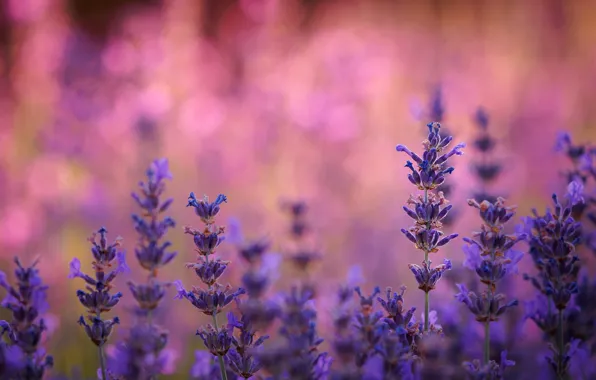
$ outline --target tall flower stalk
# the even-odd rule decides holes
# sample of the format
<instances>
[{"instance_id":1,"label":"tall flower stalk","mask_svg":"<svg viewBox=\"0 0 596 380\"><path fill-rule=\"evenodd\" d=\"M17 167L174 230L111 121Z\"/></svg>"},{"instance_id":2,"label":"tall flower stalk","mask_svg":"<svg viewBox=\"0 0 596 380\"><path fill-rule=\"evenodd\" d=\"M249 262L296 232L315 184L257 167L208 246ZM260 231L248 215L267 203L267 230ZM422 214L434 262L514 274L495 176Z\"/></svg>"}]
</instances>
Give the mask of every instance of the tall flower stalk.
<instances>
[{"instance_id":1,"label":"tall flower stalk","mask_svg":"<svg viewBox=\"0 0 596 380\"><path fill-rule=\"evenodd\" d=\"M272 282L272 272L277 269L279 255L268 253L269 243L265 238L247 242L243 239L239 224L235 224L231 227L235 233L234 239L237 245L238 254L247 266L246 271L242 277L242 284L247 293L247 297L241 300L237 298L238 308L241 314L241 318L237 319L232 312L228 312L228 325L239 334L232 336L232 347L228 352L227 356L229 367L236 375L246 379L252 378L261 370L262 365L258 359L258 352L269 336L260 333L268 328L279 314L279 310L276 304L266 299L265 296Z\"/></svg>"},{"instance_id":2,"label":"tall flower stalk","mask_svg":"<svg viewBox=\"0 0 596 380\"><path fill-rule=\"evenodd\" d=\"M307 206L302 202L291 202L283 205L290 216L290 239L293 247L289 248L288 258L298 275L298 280L288 292L284 292L281 297L279 318L281 323L279 334L283 338L277 346L271 346L258 351L258 358L263 367L272 374L274 379L310 379L314 380L325 379L328 374L331 362L326 352L321 352L319 347L323 340L318 334L317 321L317 314L314 304L316 290L315 285L310 278L310 269L312 264L320 258L319 253L308 244L308 236L309 228L306 218Z\"/></svg>"},{"instance_id":3,"label":"tall flower stalk","mask_svg":"<svg viewBox=\"0 0 596 380\"><path fill-rule=\"evenodd\" d=\"M455 155L462 155L465 143L458 144L449 151L445 152L452 140L452 136L440 136L440 123L429 123L427 126L429 130L428 138L423 143L424 151L421 157L403 145L397 145L396 150L408 154L414 162L408 160L405 166L411 170L408 180L424 193L422 195L410 196L408 203L412 208L404 207L404 211L415 221L415 225L407 229L401 229L402 233L420 250L424 252L424 259L421 266L410 264L410 269L414 274L420 288L425 294L424 331L428 333L430 324L429 313L430 302L429 294L446 270L451 269L451 262L446 259L443 264L432 269L428 254L437 252L440 248L459 235L453 234L445 236L441 229L441 221L448 213L452 206L447 205L447 201L441 192L436 193L433 191L445 181L445 176L453 172L454 167L447 167L448 159Z\"/></svg>"},{"instance_id":4,"label":"tall flower stalk","mask_svg":"<svg viewBox=\"0 0 596 380\"><path fill-rule=\"evenodd\" d=\"M479 108L474 115L474 122L477 128L477 134L472 145L476 153L476 158L472 166L472 172L477 179L478 188L473 197L479 204L485 200L493 203L497 201L497 197L490 193L489 188L498 178L502 171L502 167L501 163L497 161L493 155L494 150L497 145L497 141L490 133L488 129L489 125L489 119L488 115L484 109Z\"/></svg>"},{"instance_id":5,"label":"tall flower stalk","mask_svg":"<svg viewBox=\"0 0 596 380\"><path fill-rule=\"evenodd\" d=\"M568 194L565 204L561 204L556 194L552 198L554 205L554 213L549 208L544 215L539 215L535 209L532 216L525 219L525 229L529 236L530 255L538 272L535 276L525 275L525 279L529 280L544 298L546 303L545 308L536 308L530 318L554 340L553 357L546 357L559 380L569 377L570 345L566 343L565 330L565 311L572 300L572 296L578 292L579 259L575 254L575 248L581 238L581 223L575 221L572 216L573 196Z\"/></svg>"},{"instance_id":6,"label":"tall flower stalk","mask_svg":"<svg viewBox=\"0 0 596 380\"><path fill-rule=\"evenodd\" d=\"M170 217L161 218L162 214L167 211L173 200L169 199L161 199L165 190L165 180L172 178L166 159L160 159L153 162L146 172L147 181L138 183L142 194L131 193L133 198L142 211L141 215L133 214L132 219L139 238L135 254L140 266L148 272L147 282L139 284L129 281L128 285L133 297L137 303L137 312L144 321L135 323L126 339L118 344L116 348L116 354L110 358L110 373L126 378L143 379L154 379L162 373L170 358L169 351L165 350L168 340L168 333L154 324L152 316L154 311L163 299L170 283L159 281L157 277L159 270L173 260L178 253L169 251L171 243L167 241L163 241L168 230L176 225Z\"/></svg>"},{"instance_id":7,"label":"tall flower stalk","mask_svg":"<svg viewBox=\"0 0 596 380\"><path fill-rule=\"evenodd\" d=\"M515 214L515 207L506 207L504 198L499 198L493 203L485 199L480 203L472 199L468 201L469 205L477 209L483 222L480 231L474 233L473 238L464 238L465 243L464 250L466 255L465 266L476 272L481 283L486 284L486 289L479 295L466 289L465 284L456 284L461 292L455 296L458 300L466 305L478 321L484 324L484 350L483 360L484 366L491 366L490 347L490 324L497 321L508 308L518 305L518 301L514 300L504 303L505 295L497 293L497 284L508 274L517 272L517 264L521 259L524 253L512 249L516 244L525 238L525 234L505 234L505 225Z\"/></svg>"},{"instance_id":8,"label":"tall flower stalk","mask_svg":"<svg viewBox=\"0 0 596 380\"><path fill-rule=\"evenodd\" d=\"M94 278L81 271L81 261L75 257L70 264L69 278L82 278L87 285L85 291L79 289L76 293L80 303L87 309L87 321L82 315L79 319L79 324L83 326L88 337L98 348L100 369L103 380L108 379L105 358L104 346L112 332L114 325L119 323L119 318L103 319L103 314L110 311L119 301L122 296L120 292L112 294L113 282L118 274L129 271L125 258L124 252L119 250L122 238L117 238L112 244L108 244L107 237L107 231L103 226L88 239L92 245L91 251L93 258L92 266L94 273ZM96 241L99 234L99 242Z\"/></svg>"},{"instance_id":9,"label":"tall flower stalk","mask_svg":"<svg viewBox=\"0 0 596 380\"><path fill-rule=\"evenodd\" d=\"M48 308L46 294L48 287L44 285L36 267L38 260L28 267L24 267L18 258L14 258L17 267L15 270L16 286L12 286L7 282L6 275L0 270L0 286L6 289L7 294L1 305L12 313L12 321L0 321L1 337L7 334L9 346L2 348L3 354L0 360L0 377L4 379L33 380L41 380L48 369L53 366L53 357L46 354L44 349L40 346L42 335L47 328L42 316Z\"/></svg>"},{"instance_id":10,"label":"tall flower stalk","mask_svg":"<svg viewBox=\"0 0 596 380\"><path fill-rule=\"evenodd\" d=\"M200 336L208 350L217 358L219 362L221 379L228 380L224 357L232 346L233 339L232 334L234 325L229 325L223 328L218 327L217 315L228 305L240 295L246 292L241 288L233 291L230 285L224 286L217 282L230 262L217 258L209 259L215 254L217 247L223 242L225 227L216 225L216 217L219 213L221 204L227 201L226 196L222 194L218 195L214 202L210 202L207 196L200 200L196 198L195 193L190 193L187 206L193 208L205 226L200 230L185 226L185 233L192 235L198 255L196 263L189 263L185 266L193 269L202 283L206 285L206 289L194 288L190 291L185 290L180 281L176 282L178 289L177 298L186 299L204 314L212 317L213 325L208 325L204 328L198 330L196 335Z\"/></svg>"}]
</instances>

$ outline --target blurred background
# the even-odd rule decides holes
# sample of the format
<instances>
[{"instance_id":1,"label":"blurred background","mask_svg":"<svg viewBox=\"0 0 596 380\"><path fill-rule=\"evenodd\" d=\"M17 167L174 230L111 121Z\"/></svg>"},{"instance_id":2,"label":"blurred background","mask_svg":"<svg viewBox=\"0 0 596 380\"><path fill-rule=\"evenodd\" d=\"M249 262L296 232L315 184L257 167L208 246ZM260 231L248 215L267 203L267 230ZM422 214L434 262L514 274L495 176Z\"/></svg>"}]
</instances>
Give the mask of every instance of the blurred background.
<instances>
[{"instance_id":1,"label":"blurred background","mask_svg":"<svg viewBox=\"0 0 596 380\"><path fill-rule=\"evenodd\" d=\"M432 102L440 88L444 107L443 125L460 141L472 142L477 132L473 116L480 105L491 116L489 129L498 142L493 158L502 165L502 174L491 186L491 194L502 195L519 206L519 217L548 204L551 193L566 188L561 174L568 162L554 151L557 131L568 130L578 142L596 139L596 64L596 1L530 0L525 1L271 0L1 0L0 13L0 269L12 273L12 258L18 254L26 264L40 256L42 277L51 286L48 349L56 358L55 374L67 374L77 365L87 377L96 372L96 352L76 322L82 311L74 292L83 284L67 280L68 262L77 255L88 268L90 257L87 236L104 225L112 237L123 236L134 278L142 273L134 258L135 234L129 214L137 209L130 196L153 158L168 157L174 178L166 192L176 200L170 212L179 227L169 235L180 255L160 277L165 280L181 279L187 287L197 282L183 264L194 259L191 240L181 227L200 223L185 205L188 193L229 196L220 218L238 217L248 237L268 236L282 255L287 221L279 206L283 199L303 199L310 207L310 218L323 259L316 273L321 293L318 303L322 326L328 326L333 294L351 266L361 265L365 288L408 285L407 302L417 307L423 302L406 264L423 260L399 231L411 223L401 209L414 189L406 179L405 156L394 151L398 142L419 151L432 113ZM178 354L171 379L187 379L194 349L201 347L193 332L205 320L186 302L168 301L159 320L171 330L170 344ZM471 146L464 156L454 158L455 174L448 178L456 218L446 229L469 237L480 221L466 201L480 186L469 167L479 158ZM459 268L463 258L459 239L435 258L450 257ZM451 282L443 281L435 293L448 301L456 291ZM235 285L243 268L232 264L225 279ZM236 254L232 247L221 246L220 255L233 260ZM283 289L292 281L282 274L276 288ZM534 326L527 326L527 335L537 334ZM125 307L118 313L126 325ZM521 264L531 268L529 257ZM128 294L122 276L122 292Z\"/></svg>"}]
</instances>

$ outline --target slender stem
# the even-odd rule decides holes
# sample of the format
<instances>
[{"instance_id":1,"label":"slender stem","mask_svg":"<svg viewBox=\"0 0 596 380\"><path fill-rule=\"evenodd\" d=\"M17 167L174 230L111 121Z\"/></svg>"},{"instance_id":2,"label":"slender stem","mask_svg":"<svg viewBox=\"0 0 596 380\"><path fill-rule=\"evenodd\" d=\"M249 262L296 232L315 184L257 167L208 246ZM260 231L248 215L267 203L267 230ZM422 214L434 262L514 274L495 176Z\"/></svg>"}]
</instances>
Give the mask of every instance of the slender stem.
<instances>
[{"instance_id":1,"label":"slender stem","mask_svg":"<svg viewBox=\"0 0 596 380\"><path fill-rule=\"evenodd\" d=\"M424 323L424 331L427 332L429 331L429 324L430 326L429 317L429 291L425 291L425 307L424 314L425 318ZM428 263L428 252L425 252L425 262Z\"/></svg>"},{"instance_id":2,"label":"slender stem","mask_svg":"<svg viewBox=\"0 0 596 380\"><path fill-rule=\"evenodd\" d=\"M104 354L103 344L102 344L98 346L99 352L99 354L100 366L103 380L108 380L105 363Z\"/></svg>"},{"instance_id":3,"label":"slender stem","mask_svg":"<svg viewBox=\"0 0 596 380\"><path fill-rule=\"evenodd\" d=\"M105 362L105 358L103 346L103 343L98 346L99 356L100 365L102 377L102 380L108 380ZM95 316L99 319L101 319L101 313L98 311Z\"/></svg>"},{"instance_id":4,"label":"slender stem","mask_svg":"<svg viewBox=\"0 0 596 380\"><path fill-rule=\"evenodd\" d=\"M484 364L488 364L490 360L490 322L488 319L485 323L484 330L485 335L484 346Z\"/></svg>"},{"instance_id":5,"label":"slender stem","mask_svg":"<svg viewBox=\"0 0 596 380\"><path fill-rule=\"evenodd\" d=\"M429 331L429 292L425 292L425 314L424 331L427 332Z\"/></svg>"},{"instance_id":6,"label":"slender stem","mask_svg":"<svg viewBox=\"0 0 596 380\"><path fill-rule=\"evenodd\" d=\"M563 319L563 310L559 310L558 315L558 345L557 343L558 349L558 377L560 379L564 379L565 375L564 371L562 371L563 363L564 340Z\"/></svg>"},{"instance_id":7,"label":"slender stem","mask_svg":"<svg viewBox=\"0 0 596 380\"><path fill-rule=\"evenodd\" d=\"M152 310L149 310L147 313L147 321L148 325L152 325L153 319L152 320L153 315Z\"/></svg>"},{"instance_id":8,"label":"slender stem","mask_svg":"<svg viewBox=\"0 0 596 380\"><path fill-rule=\"evenodd\" d=\"M223 357L224 356L218 356L219 363L222 380L228 380L224 362ZM218 327L217 320L215 312L212 316L215 329L218 330Z\"/></svg>"},{"instance_id":9,"label":"slender stem","mask_svg":"<svg viewBox=\"0 0 596 380\"><path fill-rule=\"evenodd\" d=\"M429 331L429 324L430 326L429 317L429 291L425 291L425 307L424 314L425 318L424 327L424 331L427 332ZM424 189L424 204L426 205L428 202L428 189ZM428 255L429 257L429 253L425 250L424 255L425 253L424 259L425 263L430 266L429 260ZM430 229L430 226L427 226L427 229Z\"/></svg>"}]
</instances>

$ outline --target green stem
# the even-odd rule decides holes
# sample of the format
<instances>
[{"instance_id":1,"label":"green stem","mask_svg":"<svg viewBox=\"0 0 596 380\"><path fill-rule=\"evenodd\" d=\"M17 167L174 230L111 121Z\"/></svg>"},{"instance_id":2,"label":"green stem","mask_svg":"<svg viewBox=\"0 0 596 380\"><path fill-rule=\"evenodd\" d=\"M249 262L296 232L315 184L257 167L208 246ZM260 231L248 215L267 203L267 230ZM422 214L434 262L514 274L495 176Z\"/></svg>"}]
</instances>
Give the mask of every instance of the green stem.
<instances>
[{"instance_id":1,"label":"green stem","mask_svg":"<svg viewBox=\"0 0 596 380\"><path fill-rule=\"evenodd\" d=\"M484 334L485 332L484 351L484 364L488 364L490 360L490 322L488 319L485 323L485 329Z\"/></svg>"},{"instance_id":2,"label":"green stem","mask_svg":"<svg viewBox=\"0 0 596 380\"><path fill-rule=\"evenodd\" d=\"M222 380L228 380L224 362L223 357L224 356L218 356L219 364ZM215 312L212 316L215 329L218 330L218 327L217 320Z\"/></svg>"}]
</instances>

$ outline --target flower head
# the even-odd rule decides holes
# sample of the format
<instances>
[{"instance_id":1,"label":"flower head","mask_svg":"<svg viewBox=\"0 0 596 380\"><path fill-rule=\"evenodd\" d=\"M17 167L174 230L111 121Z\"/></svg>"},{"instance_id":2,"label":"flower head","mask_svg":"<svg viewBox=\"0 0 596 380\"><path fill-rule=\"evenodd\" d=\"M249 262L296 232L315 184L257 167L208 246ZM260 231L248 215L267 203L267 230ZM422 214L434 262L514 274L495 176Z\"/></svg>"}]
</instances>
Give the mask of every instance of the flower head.
<instances>
[{"instance_id":1,"label":"flower head","mask_svg":"<svg viewBox=\"0 0 596 380\"><path fill-rule=\"evenodd\" d=\"M227 198L224 194L219 194L214 202L209 202L209 198L205 195L202 200L198 200L192 191L189 196L188 201L187 207L191 206L195 208L195 212L201 219L204 223L209 225L214 223L215 218L219 212L221 204L227 202Z\"/></svg>"},{"instance_id":2,"label":"flower head","mask_svg":"<svg viewBox=\"0 0 596 380\"><path fill-rule=\"evenodd\" d=\"M16 282L15 287L9 284L4 273L0 271L0 285L8 292L1 306L11 311L12 321L0 321L1 330L0 339L6 334L8 338L6 342L0 342L0 377L5 378L24 378L36 380L42 380L47 369L53 367L53 357L45 354L45 350L39 345L42 341L42 335L47 329L45 322L41 317L48 309L46 295L48 287L44 285L36 267L37 261L27 267L22 265L20 259L14 258L16 268L14 272Z\"/></svg>"}]
</instances>

